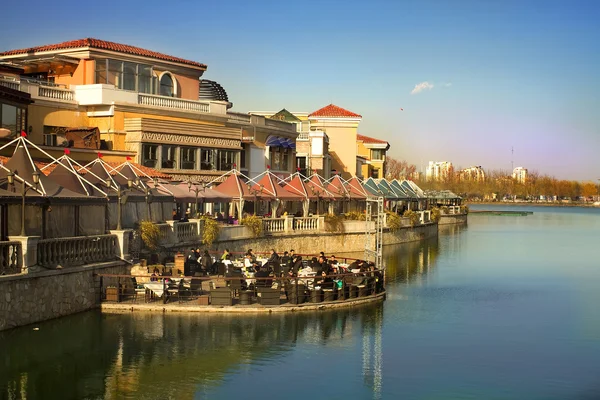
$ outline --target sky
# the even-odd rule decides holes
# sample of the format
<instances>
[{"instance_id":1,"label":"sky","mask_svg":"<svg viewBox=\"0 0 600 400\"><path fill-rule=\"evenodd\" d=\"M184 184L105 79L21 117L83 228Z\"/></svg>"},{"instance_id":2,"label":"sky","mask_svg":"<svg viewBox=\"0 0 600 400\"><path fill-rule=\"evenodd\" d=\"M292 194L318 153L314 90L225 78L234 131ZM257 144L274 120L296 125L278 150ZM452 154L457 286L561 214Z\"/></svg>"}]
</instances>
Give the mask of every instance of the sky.
<instances>
[{"instance_id":1,"label":"sky","mask_svg":"<svg viewBox=\"0 0 600 400\"><path fill-rule=\"evenodd\" d=\"M5 23L0 25L0 51L90 37L137 46L208 64L204 78L218 81L226 90L236 112L286 110L311 112L331 103L363 115L358 132L390 142L390 156L413 163L423 170L428 161L451 161L456 168L480 165L485 169L510 170L512 165L564 179L599 182L600 165L600 0L495 0L325 1L153 1L91 2L62 0L54 3L28 1L25 9L21 2L9 2L1 7Z\"/></svg>"}]
</instances>

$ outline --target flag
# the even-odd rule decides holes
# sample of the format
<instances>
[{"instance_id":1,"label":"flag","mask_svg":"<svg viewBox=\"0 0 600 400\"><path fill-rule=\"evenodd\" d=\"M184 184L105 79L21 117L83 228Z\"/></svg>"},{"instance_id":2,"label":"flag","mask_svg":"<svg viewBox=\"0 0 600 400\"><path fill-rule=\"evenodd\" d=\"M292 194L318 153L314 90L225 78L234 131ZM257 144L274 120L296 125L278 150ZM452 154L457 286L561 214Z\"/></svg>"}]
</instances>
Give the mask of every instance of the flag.
<instances>
[{"instance_id":1,"label":"flag","mask_svg":"<svg viewBox=\"0 0 600 400\"><path fill-rule=\"evenodd\" d=\"M65 148L64 150L64 154L67 155L71 154L70 153L70 149L69 148Z\"/></svg>"},{"instance_id":2,"label":"flag","mask_svg":"<svg viewBox=\"0 0 600 400\"><path fill-rule=\"evenodd\" d=\"M98 157L98 158L102 158L103 156L104 155L100 152L97 153Z\"/></svg>"},{"instance_id":3,"label":"flag","mask_svg":"<svg viewBox=\"0 0 600 400\"><path fill-rule=\"evenodd\" d=\"M21 137L27 137L27 133L23 130L21 132Z\"/></svg>"},{"instance_id":4,"label":"flag","mask_svg":"<svg viewBox=\"0 0 600 400\"><path fill-rule=\"evenodd\" d=\"M270 169L270 165L267 165L267 169L269 170Z\"/></svg>"},{"instance_id":5,"label":"flag","mask_svg":"<svg viewBox=\"0 0 600 400\"><path fill-rule=\"evenodd\" d=\"M129 161L131 161L131 157L130 156L126 156L126 160Z\"/></svg>"}]
</instances>

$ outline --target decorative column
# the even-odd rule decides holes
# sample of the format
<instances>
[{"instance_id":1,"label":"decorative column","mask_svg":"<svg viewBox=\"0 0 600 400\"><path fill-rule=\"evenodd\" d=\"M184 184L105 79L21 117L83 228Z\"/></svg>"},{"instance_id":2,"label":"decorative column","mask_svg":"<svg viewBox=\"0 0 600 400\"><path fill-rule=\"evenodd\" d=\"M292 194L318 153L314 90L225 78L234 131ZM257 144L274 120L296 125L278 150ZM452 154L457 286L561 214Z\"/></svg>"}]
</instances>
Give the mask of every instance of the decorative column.
<instances>
[{"instance_id":1,"label":"decorative column","mask_svg":"<svg viewBox=\"0 0 600 400\"><path fill-rule=\"evenodd\" d=\"M21 254L22 259L21 266L21 273L29 273L36 272L34 266L36 266L38 258L37 249L40 238L39 236L9 236L9 241L20 242L22 251Z\"/></svg>"},{"instance_id":2,"label":"decorative column","mask_svg":"<svg viewBox=\"0 0 600 400\"><path fill-rule=\"evenodd\" d=\"M117 242L115 248L115 254L120 257L124 259L129 259L130 256L128 252L129 250L129 245L130 233L133 231L128 229L126 230L111 230L110 233L117 236Z\"/></svg>"}]
</instances>

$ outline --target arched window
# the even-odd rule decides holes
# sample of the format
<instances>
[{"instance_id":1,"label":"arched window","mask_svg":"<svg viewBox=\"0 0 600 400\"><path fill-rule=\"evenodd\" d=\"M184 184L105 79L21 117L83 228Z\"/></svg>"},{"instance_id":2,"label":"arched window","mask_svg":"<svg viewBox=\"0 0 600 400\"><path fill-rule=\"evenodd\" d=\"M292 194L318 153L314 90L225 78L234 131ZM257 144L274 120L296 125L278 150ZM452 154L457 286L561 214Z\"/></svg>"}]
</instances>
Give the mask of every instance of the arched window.
<instances>
[{"instance_id":1,"label":"arched window","mask_svg":"<svg viewBox=\"0 0 600 400\"><path fill-rule=\"evenodd\" d=\"M164 72L160 78L159 87L159 95L165 96L174 97L175 93L175 81L169 72Z\"/></svg>"}]
</instances>

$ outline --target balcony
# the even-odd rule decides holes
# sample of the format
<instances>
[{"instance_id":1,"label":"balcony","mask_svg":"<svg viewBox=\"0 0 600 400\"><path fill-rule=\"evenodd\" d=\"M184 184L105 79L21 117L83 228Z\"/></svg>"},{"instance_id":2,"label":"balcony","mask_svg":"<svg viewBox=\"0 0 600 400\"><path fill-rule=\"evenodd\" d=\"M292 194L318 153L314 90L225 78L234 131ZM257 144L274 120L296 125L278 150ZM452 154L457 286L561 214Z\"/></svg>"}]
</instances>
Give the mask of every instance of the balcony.
<instances>
[{"instance_id":1,"label":"balcony","mask_svg":"<svg viewBox=\"0 0 600 400\"><path fill-rule=\"evenodd\" d=\"M33 100L47 100L65 103L75 104L74 95L73 91L61 85L57 85L47 82L33 80L29 80L22 78L19 80L8 77L0 77L0 85L11 89L29 93Z\"/></svg>"}]
</instances>

